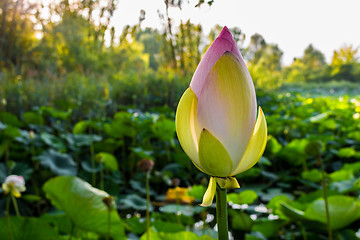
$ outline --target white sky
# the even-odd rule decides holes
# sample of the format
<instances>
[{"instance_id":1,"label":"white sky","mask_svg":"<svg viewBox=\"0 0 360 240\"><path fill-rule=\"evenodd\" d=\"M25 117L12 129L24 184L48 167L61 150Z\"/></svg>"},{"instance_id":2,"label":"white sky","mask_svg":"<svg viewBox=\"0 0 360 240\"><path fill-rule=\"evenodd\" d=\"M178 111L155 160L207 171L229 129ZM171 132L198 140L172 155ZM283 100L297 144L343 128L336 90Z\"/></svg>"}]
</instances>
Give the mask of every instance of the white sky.
<instances>
[{"instance_id":1,"label":"white sky","mask_svg":"<svg viewBox=\"0 0 360 240\"><path fill-rule=\"evenodd\" d=\"M185 0L182 12L172 10L170 14L178 23L180 18L185 21L189 19L194 23L201 23L203 31L206 35L213 26L217 24L230 27L239 27L246 35L247 44L251 35L257 32L263 36L268 43L276 43L283 52L283 63L287 65L291 63L293 58L302 56L305 48L311 43L316 48L325 54L327 61L330 62L334 51L347 44L356 47L360 47L360 0L354 0L234 0L215 0L211 8L204 3L201 8L193 8L197 0L190 0L190 4ZM125 25L132 25L137 24L141 9L146 10L146 18L142 24L143 27L150 27L161 28L160 22L157 11L165 12L165 5L163 0L119 0L119 4L111 23L119 34Z\"/></svg>"}]
</instances>

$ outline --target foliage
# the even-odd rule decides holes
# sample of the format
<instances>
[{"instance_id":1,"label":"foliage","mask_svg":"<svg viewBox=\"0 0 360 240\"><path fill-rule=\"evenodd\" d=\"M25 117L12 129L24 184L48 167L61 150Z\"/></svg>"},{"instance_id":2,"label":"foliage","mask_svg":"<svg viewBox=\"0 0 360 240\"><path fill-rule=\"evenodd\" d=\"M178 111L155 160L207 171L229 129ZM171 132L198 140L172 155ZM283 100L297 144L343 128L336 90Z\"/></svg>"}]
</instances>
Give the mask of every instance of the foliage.
<instances>
[{"instance_id":1,"label":"foliage","mask_svg":"<svg viewBox=\"0 0 360 240\"><path fill-rule=\"evenodd\" d=\"M46 6L36 6L27 1L5 1L0 2L0 141L0 182L11 174L24 176L27 190L18 201L21 217L14 217L15 209L10 205L10 217L5 214L7 196L0 192L0 235L6 239L97 239L125 237L129 239L146 239L145 211L146 207L145 175L137 170L136 165L142 159L151 159L156 163L150 179L151 215L150 239L216 239L214 207L204 208L199 207L207 182L207 176L197 170L183 152L175 136L174 111L181 95L187 87L201 55L222 27L216 26L205 37L201 26L185 20L175 27L169 8L181 8L185 1L166 1L166 13L160 13L163 29L141 28L145 13L141 11L138 25L126 26L119 38L108 23L116 7L116 1L59 1ZM355 239L359 226L360 165L358 161L360 157L360 101L359 96L360 66L357 47L346 46L334 51L332 62L327 64L322 53L311 45L289 67L281 64L281 47L267 41L258 33L250 37L250 43L245 47L245 34L238 26L231 29L244 57L257 88L258 102L267 117L269 136L265 154L254 168L237 176L242 188L228 194L231 233L235 239L326 239L322 178L322 171L318 157L323 159L327 187L331 225L337 239ZM181 205L176 196L167 202L166 195L169 189L186 189L188 198L195 199L195 204ZM214 1L195 1L198 7L204 3L211 5ZM45 9L49 9L50 17L46 19L41 13ZM105 33L111 33L107 44Z\"/></svg>"},{"instance_id":2,"label":"foliage","mask_svg":"<svg viewBox=\"0 0 360 240\"><path fill-rule=\"evenodd\" d=\"M197 206L177 204L173 202L166 202L166 189L173 189L172 179L179 179L182 187L194 186L187 193L195 198L195 204L200 202L206 186L206 176L198 171L182 151L175 137L173 110L165 107L155 108L150 112L145 112L129 107L117 112L112 116L88 108L86 116L93 117L75 122L71 120L78 110L66 112L47 107L41 107L30 112L24 112L20 118L7 112L1 112L0 155L5 162L0 164L0 177L4 178L10 174L24 175L27 189L19 203L20 211L30 222L32 216L41 216L43 226L57 236L73 234L81 239L80 229L97 233L103 236L107 234L106 205L101 200L113 195L116 203L111 209L117 208L121 220L115 220L124 228L129 239L143 236L145 229L141 224L146 206L144 183L144 174L136 171L136 163L143 158L152 158L156 164L150 180L150 188L153 234L159 238L182 236L186 228L198 235L215 237L212 227L216 224L213 219L214 208L205 209ZM357 180L360 176L359 158L360 149L357 143L360 139L359 127L360 99L356 97L305 97L295 92L258 93L258 101L266 114L270 135L264 156L254 168L239 175L240 190L229 193L228 198L231 230L235 238L255 236L271 239L290 234L287 224L292 224L292 234L296 238L318 239L319 234L326 237L324 219L320 168L316 156L321 153L327 175L330 212L334 234L354 236L358 222L359 202L355 197L360 189ZM101 220L91 223L80 219L97 219L90 213L99 211ZM12 216L11 223L18 225L17 221ZM164 228L161 221L168 222L168 227ZM79 230L72 232L71 223ZM121 228L111 226L111 232ZM106 193L94 188L102 188ZM202 228L195 227L202 223ZM101 212L96 206L101 206Z\"/></svg>"}]
</instances>

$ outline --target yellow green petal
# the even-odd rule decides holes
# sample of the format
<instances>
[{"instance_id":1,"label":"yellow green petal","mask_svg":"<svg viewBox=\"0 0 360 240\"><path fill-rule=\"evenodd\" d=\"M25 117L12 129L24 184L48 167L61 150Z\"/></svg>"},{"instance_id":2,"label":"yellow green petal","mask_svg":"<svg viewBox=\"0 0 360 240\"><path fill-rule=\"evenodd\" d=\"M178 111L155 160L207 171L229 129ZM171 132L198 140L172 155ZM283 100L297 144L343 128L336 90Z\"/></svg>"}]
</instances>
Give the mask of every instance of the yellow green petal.
<instances>
[{"instance_id":1,"label":"yellow green petal","mask_svg":"<svg viewBox=\"0 0 360 240\"><path fill-rule=\"evenodd\" d=\"M8 194L10 191L8 184L3 183L2 186L2 188L5 194Z\"/></svg>"},{"instance_id":2,"label":"yellow green petal","mask_svg":"<svg viewBox=\"0 0 360 240\"><path fill-rule=\"evenodd\" d=\"M233 163L228 153L220 141L210 133L207 129L203 129L200 135L199 148L199 158L200 166L204 171L206 173L211 176L224 177L229 176L231 172L233 167Z\"/></svg>"},{"instance_id":3,"label":"yellow green petal","mask_svg":"<svg viewBox=\"0 0 360 240\"><path fill-rule=\"evenodd\" d=\"M224 189L229 189L240 188L240 186L236 178L234 177L229 177L225 178L216 178L216 181L219 186Z\"/></svg>"},{"instance_id":4,"label":"yellow green petal","mask_svg":"<svg viewBox=\"0 0 360 240\"><path fill-rule=\"evenodd\" d=\"M259 108L259 112L253 135L251 139L244 155L239 164L236 168L235 171L233 171L231 175L236 175L247 170L256 164L259 160L263 153L264 152L267 140L267 126L265 116L260 106Z\"/></svg>"},{"instance_id":5,"label":"yellow green petal","mask_svg":"<svg viewBox=\"0 0 360 240\"><path fill-rule=\"evenodd\" d=\"M14 188L11 192L11 193L14 197L19 198L21 197L21 194L19 190L15 189Z\"/></svg>"},{"instance_id":6,"label":"yellow green petal","mask_svg":"<svg viewBox=\"0 0 360 240\"><path fill-rule=\"evenodd\" d=\"M209 183L208 187L203 197L202 205L201 203L200 206L208 207L209 206L212 204L213 200L216 190L216 181L215 177L211 177Z\"/></svg>"},{"instance_id":7,"label":"yellow green petal","mask_svg":"<svg viewBox=\"0 0 360 240\"><path fill-rule=\"evenodd\" d=\"M198 101L196 96L190 87L184 93L179 102L176 113L176 120L175 118L176 126L176 130L179 141L182 147L185 152L198 168L201 170L198 155L198 142L200 131L198 128L197 111L197 107Z\"/></svg>"},{"instance_id":8,"label":"yellow green petal","mask_svg":"<svg viewBox=\"0 0 360 240\"><path fill-rule=\"evenodd\" d=\"M231 52L225 52L218 60L212 69L209 73L198 100L198 117L200 129L207 129L223 144L230 156L235 166L239 163L246 150L248 144L252 135L255 124L257 107L254 87L251 78L245 65Z\"/></svg>"}]
</instances>

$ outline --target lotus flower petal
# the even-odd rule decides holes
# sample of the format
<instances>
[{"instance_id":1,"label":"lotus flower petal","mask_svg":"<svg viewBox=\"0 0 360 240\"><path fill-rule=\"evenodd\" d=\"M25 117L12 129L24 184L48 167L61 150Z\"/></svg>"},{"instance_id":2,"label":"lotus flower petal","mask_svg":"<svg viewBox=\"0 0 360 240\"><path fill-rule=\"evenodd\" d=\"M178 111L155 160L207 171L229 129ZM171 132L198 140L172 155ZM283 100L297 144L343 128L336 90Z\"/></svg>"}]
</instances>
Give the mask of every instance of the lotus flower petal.
<instances>
[{"instance_id":1,"label":"lotus flower petal","mask_svg":"<svg viewBox=\"0 0 360 240\"><path fill-rule=\"evenodd\" d=\"M185 152L197 167L202 171L203 171L200 166L198 154L198 144L200 136L200 130L198 126L197 113L196 115L198 101L196 96L190 87L184 93L178 105L177 109L175 122L177 135L180 143L182 147Z\"/></svg>"},{"instance_id":2,"label":"lotus flower petal","mask_svg":"<svg viewBox=\"0 0 360 240\"><path fill-rule=\"evenodd\" d=\"M23 192L26 190L24 178L21 176L13 175L9 175L5 180L5 181L2 185L2 187L4 191L5 194L11 193L13 196L17 197L21 197L21 192Z\"/></svg>"},{"instance_id":3,"label":"lotus flower petal","mask_svg":"<svg viewBox=\"0 0 360 240\"><path fill-rule=\"evenodd\" d=\"M248 74L248 71L241 64L236 56L230 52L226 52L218 60L209 74L198 102L197 114L200 128L204 128L211 132L224 146L233 161L233 166L236 167L240 161L246 149L252 135L255 124L256 116L256 97L252 81Z\"/></svg>"},{"instance_id":4,"label":"lotus flower petal","mask_svg":"<svg viewBox=\"0 0 360 240\"><path fill-rule=\"evenodd\" d=\"M200 136L199 147L199 160L201 168L209 175L214 176L224 177L228 176L232 171L233 164L231 159L229 155L223 145L207 130L204 128Z\"/></svg>"},{"instance_id":5,"label":"lotus flower petal","mask_svg":"<svg viewBox=\"0 0 360 240\"><path fill-rule=\"evenodd\" d=\"M266 144L267 140L267 126L265 116L260 106L259 108L259 112L254 131L253 135L250 140L249 144L244 155L236 169L235 169L231 175L236 175L247 170L257 163L261 157L265 149Z\"/></svg>"},{"instance_id":6,"label":"lotus flower petal","mask_svg":"<svg viewBox=\"0 0 360 240\"><path fill-rule=\"evenodd\" d=\"M201 95L201 92L207 78L208 74L211 70L220 57L226 52L230 52L234 54L239 60L243 66L246 66L241 54L233 38L231 33L226 26L222 31L216 40L212 44L206 52L199 64L193 76L190 86L198 97Z\"/></svg>"}]
</instances>

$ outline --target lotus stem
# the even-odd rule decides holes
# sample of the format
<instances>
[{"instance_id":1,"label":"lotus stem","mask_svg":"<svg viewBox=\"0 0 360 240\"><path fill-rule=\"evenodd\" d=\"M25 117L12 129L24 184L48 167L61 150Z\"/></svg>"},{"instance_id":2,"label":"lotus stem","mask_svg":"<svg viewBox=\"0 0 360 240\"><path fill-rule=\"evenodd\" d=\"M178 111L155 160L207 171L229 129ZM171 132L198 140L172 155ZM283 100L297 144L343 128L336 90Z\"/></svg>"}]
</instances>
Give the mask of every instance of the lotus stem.
<instances>
[{"instance_id":1,"label":"lotus stem","mask_svg":"<svg viewBox=\"0 0 360 240\"><path fill-rule=\"evenodd\" d=\"M227 240L229 239L228 228L228 223L227 202L227 191L226 189L222 189L219 185L217 185L216 192L216 206L217 220L218 236L218 240Z\"/></svg>"},{"instance_id":2,"label":"lotus stem","mask_svg":"<svg viewBox=\"0 0 360 240\"><path fill-rule=\"evenodd\" d=\"M150 225L150 210L149 212L150 205L150 201L149 186L149 182L150 172L146 172L146 227L147 235L146 233L147 239L148 240L150 240L150 231L149 233Z\"/></svg>"},{"instance_id":3,"label":"lotus stem","mask_svg":"<svg viewBox=\"0 0 360 240\"><path fill-rule=\"evenodd\" d=\"M11 198L13 203L17 218L18 217L20 217L20 214L17 203L16 199L11 193Z\"/></svg>"},{"instance_id":4,"label":"lotus stem","mask_svg":"<svg viewBox=\"0 0 360 240\"><path fill-rule=\"evenodd\" d=\"M94 170L96 166L95 165L95 156L94 151L93 138L91 135L91 143L90 148L91 160L92 176L92 184L95 188L96 186L96 175L95 170Z\"/></svg>"},{"instance_id":5,"label":"lotus stem","mask_svg":"<svg viewBox=\"0 0 360 240\"><path fill-rule=\"evenodd\" d=\"M99 175L100 173L100 189L103 190L104 190L104 171L101 167L100 171Z\"/></svg>"},{"instance_id":6,"label":"lotus stem","mask_svg":"<svg viewBox=\"0 0 360 240\"><path fill-rule=\"evenodd\" d=\"M6 202L6 211L5 213L7 221L7 225L8 231L9 239L13 240L14 239L13 236L12 232L11 223L9 212L10 208L10 196L9 196Z\"/></svg>"}]
</instances>

